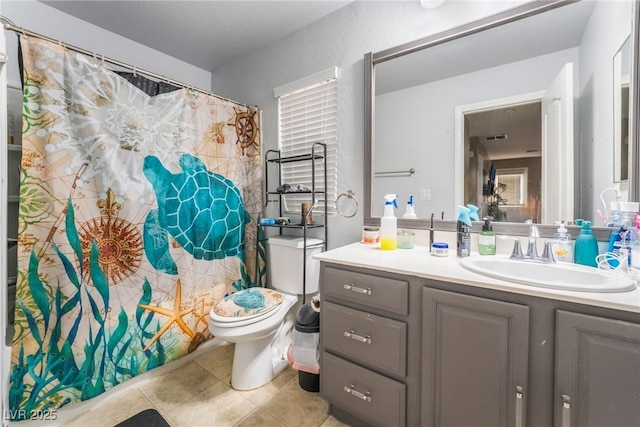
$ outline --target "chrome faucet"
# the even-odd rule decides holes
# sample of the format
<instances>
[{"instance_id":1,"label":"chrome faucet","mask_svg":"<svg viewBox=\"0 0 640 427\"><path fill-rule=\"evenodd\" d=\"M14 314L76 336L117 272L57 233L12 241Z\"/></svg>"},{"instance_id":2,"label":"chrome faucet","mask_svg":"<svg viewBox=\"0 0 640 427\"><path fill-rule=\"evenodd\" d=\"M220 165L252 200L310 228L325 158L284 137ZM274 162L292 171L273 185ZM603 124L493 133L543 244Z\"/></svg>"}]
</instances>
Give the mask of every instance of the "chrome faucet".
<instances>
[{"instance_id":1,"label":"chrome faucet","mask_svg":"<svg viewBox=\"0 0 640 427\"><path fill-rule=\"evenodd\" d=\"M556 261L553 252L553 243L555 243L560 242L557 240L546 240L545 243L543 253L541 257L542 261L549 263L555 263Z\"/></svg>"},{"instance_id":2,"label":"chrome faucet","mask_svg":"<svg viewBox=\"0 0 640 427\"><path fill-rule=\"evenodd\" d=\"M537 245L537 240L540 236L539 228L535 225L530 225L529 230L529 238L526 256L533 258L538 258ZM531 220L527 220L527 223L531 224Z\"/></svg>"},{"instance_id":3,"label":"chrome faucet","mask_svg":"<svg viewBox=\"0 0 640 427\"><path fill-rule=\"evenodd\" d=\"M523 256L520 239L515 238L514 246L510 258L520 260L528 260L547 263L556 263L554 256L552 246L557 240L546 240L542 256L538 256L537 245L537 241L540 237L540 232L538 226L532 224L532 220L528 220L524 223L530 224L528 245L526 254Z\"/></svg>"}]
</instances>

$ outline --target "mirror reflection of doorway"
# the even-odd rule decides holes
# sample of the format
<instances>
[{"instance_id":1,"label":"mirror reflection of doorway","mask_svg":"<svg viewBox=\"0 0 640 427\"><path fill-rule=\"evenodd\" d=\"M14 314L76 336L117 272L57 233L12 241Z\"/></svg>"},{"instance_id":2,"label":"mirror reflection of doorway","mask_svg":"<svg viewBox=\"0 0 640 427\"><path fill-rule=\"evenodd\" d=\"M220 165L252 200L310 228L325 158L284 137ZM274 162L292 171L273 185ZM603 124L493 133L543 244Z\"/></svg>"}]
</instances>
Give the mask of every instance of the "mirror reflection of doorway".
<instances>
[{"instance_id":1,"label":"mirror reflection of doorway","mask_svg":"<svg viewBox=\"0 0 640 427\"><path fill-rule=\"evenodd\" d=\"M486 101L456 107L456 177L460 177L455 186L456 199L483 207L482 215L486 216L492 210L501 221L520 222L530 219L534 222L550 224L571 221L574 217L574 168L573 63L566 63L546 90ZM527 189L527 196L523 197L524 192L514 194L514 185L502 180L505 185L496 187L498 167L495 163L499 160L512 160L504 167L512 176L514 168L528 168L525 187L523 175L516 179L522 189ZM528 157L538 157L540 165L539 174L534 166L517 165L516 158L523 164ZM491 147L488 142L495 142L495 147L505 151L501 154L484 153ZM510 200L503 196L494 194L496 188L501 191L509 191ZM532 120L524 120L519 116L531 116ZM539 181L539 189L535 187Z\"/></svg>"},{"instance_id":2,"label":"mirror reflection of doorway","mask_svg":"<svg viewBox=\"0 0 640 427\"><path fill-rule=\"evenodd\" d=\"M503 106L482 111L476 111L464 114L465 154L465 172L464 201L481 207L481 214L485 216L490 215L497 221L520 222L530 219L537 224L541 219L540 200L541 196L542 146L541 127L541 102L537 101L523 104Z\"/></svg>"}]
</instances>

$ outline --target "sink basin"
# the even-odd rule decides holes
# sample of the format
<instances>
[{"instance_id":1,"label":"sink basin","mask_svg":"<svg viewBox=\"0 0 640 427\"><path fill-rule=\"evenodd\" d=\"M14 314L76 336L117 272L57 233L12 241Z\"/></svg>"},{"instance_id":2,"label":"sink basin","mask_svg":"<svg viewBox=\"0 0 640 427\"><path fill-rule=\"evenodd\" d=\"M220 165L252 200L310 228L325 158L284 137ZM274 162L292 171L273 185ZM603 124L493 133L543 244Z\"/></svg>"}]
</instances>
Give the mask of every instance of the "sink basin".
<instances>
[{"instance_id":1,"label":"sink basin","mask_svg":"<svg viewBox=\"0 0 640 427\"><path fill-rule=\"evenodd\" d=\"M461 260L461 265L465 268L476 273L490 277L526 285L562 290L589 292L625 292L635 289L635 284L631 278L619 272L609 271L579 265L562 263L549 264L526 261L520 261L507 258L468 257Z\"/></svg>"}]
</instances>

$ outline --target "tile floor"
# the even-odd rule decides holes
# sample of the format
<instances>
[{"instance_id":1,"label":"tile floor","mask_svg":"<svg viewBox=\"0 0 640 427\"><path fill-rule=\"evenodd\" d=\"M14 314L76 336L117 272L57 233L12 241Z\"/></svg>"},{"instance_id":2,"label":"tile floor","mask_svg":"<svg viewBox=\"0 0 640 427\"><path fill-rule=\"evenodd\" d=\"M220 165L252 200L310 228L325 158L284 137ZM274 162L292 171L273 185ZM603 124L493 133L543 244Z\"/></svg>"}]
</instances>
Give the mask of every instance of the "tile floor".
<instances>
[{"instance_id":1,"label":"tile floor","mask_svg":"<svg viewBox=\"0 0 640 427\"><path fill-rule=\"evenodd\" d=\"M111 427L145 409L156 408L172 427L222 427L227 426L248 427L252 426L283 427L339 427L345 425L328 414L328 403L316 393L307 392L299 387L297 372L289 367L271 382L255 390L239 391L232 389L230 385L233 345L226 343L187 362L181 366L107 401L66 424L62 427Z\"/></svg>"}]
</instances>

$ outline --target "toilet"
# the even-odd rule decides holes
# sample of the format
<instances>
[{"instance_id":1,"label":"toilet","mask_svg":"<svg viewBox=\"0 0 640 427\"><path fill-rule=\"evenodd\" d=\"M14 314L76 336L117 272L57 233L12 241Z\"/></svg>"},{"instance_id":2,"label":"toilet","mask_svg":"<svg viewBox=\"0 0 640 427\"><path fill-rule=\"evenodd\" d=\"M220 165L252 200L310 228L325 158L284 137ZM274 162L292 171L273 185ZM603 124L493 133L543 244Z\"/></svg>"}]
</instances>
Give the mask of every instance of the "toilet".
<instances>
[{"instance_id":1,"label":"toilet","mask_svg":"<svg viewBox=\"0 0 640 427\"><path fill-rule=\"evenodd\" d=\"M209 316L209 330L216 337L235 344L231 381L232 388L240 390L250 390L266 384L286 368L287 364L286 352L290 342L290 333L295 323L295 315L300 304L298 297L303 291L303 262L306 269L306 294L314 294L318 292L319 271L319 261L312 259L313 254L321 253L324 243L321 239L307 238L306 261L304 259L304 241L303 237L283 236L275 236L268 239L268 269L271 288L249 288L226 296L213 307Z\"/></svg>"}]
</instances>

